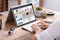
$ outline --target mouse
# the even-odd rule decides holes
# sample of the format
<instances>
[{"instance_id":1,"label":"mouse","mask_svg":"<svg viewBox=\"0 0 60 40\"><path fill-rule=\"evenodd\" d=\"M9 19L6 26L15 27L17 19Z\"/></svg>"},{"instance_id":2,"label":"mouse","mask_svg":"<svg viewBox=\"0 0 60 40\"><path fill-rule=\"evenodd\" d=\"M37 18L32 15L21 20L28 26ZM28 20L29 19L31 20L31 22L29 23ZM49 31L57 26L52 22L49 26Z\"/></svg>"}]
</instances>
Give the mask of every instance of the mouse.
<instances>
[{"instance_id":1,"label":"mouse","mask_svg":"<svg viewBox=\"0 0 60 40\"><path fill-rule=\"evenodd\" d=\"M45 22L49 23L53 23L53 20L49 18L48 18L44 20Z\"/></svg>"}]
</instances>

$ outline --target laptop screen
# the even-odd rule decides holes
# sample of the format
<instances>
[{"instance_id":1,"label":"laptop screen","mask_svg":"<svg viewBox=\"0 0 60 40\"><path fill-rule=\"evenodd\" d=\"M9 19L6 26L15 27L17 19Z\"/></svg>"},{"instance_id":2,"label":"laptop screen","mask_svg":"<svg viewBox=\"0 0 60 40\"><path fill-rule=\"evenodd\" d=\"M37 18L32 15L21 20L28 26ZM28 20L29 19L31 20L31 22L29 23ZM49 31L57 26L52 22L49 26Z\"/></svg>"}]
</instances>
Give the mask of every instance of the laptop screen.
<instances>
[{"instance_id":1,"label":"laptop screen","mask_svg":"<svg viewBox=\"0 0 60 40\"><path fill-rule=\"evenodd\" d=\"M32 22L36 20L35 18L34 11L32 4L33 3L28 3L30 4L20 5L22 6L13 7L12 10L14 16L14 20L15 20L17 26L19 26Z\"/></svg>"}]
</instances>

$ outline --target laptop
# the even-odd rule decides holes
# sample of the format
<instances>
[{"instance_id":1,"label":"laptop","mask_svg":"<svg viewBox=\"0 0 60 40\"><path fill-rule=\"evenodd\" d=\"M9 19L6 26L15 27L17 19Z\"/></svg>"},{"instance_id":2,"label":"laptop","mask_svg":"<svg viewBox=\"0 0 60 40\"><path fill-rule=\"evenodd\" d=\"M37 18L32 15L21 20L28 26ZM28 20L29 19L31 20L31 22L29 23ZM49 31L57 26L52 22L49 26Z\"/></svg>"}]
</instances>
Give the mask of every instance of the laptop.
<instances>
[{"instance_id":1,"label":"laptop","mask_svg":"<svg viewBox=\"0 0 60 40\"><path fill-rule=\"evenodd\" d=\"M16 27L20 27L23 26L21 27L31 32L34 30L32 29L31 25L36 23L40 21L36 21L35 14L32 3L27 3L29 4L19 5L11 8L11 11L16 24Z\"/></svg>"}]
</instances>

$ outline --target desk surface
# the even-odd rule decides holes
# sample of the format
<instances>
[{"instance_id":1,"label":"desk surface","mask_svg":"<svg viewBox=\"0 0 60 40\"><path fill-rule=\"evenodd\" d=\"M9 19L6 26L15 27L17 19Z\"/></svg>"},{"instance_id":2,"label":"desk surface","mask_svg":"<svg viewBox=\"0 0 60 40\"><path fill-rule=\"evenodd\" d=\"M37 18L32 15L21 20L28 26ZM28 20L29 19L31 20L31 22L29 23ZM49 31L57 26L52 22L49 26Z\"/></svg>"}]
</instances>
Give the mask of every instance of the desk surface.
<instances>
[{"instance_id":1,"label":"desk surface","mask_svg":"<svg viewBox=\"0 0 60 40\"><path fill-rule=\"evenodd\" d=\"M6 23L9 24L5 26L5 24L8 14L8 12L4 12L4 15L2 16L0 16L0 18L2 21L2 30L0 32L0 40L14 40L15 38L19 38L18 37L28 33L30 33L26 31L21 29L21 27L17 28L16 27L13 33L14 34L8 37L7 36L8 30L4 30L7 29L9 29L9 27L14 26L15 27L12 23L12 26L10 22L10 24ZM52 18L54 21L57 17L58 19L60 15L58 12L52 11L55 12L54 16L49 16L46 18ZM35 18L40 21L41 21L45 19L39 18Z\"/></svg>"}]
</instances>

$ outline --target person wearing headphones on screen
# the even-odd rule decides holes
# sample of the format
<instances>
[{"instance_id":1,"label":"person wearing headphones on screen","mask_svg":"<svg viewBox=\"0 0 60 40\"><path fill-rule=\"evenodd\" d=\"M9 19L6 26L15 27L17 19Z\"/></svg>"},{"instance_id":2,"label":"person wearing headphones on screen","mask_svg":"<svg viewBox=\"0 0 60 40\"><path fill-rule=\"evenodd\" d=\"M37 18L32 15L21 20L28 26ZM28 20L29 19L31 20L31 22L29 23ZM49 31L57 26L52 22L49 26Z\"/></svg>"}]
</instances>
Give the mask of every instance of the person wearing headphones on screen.
<instances>
[{"instance_id":1,"label":"person wearing headphones on screen","mask_svg":"<svg viewBox=\"0 0 60 40\"><path fill-rule=\"evenodd\" d=\"M38 24L33 24L32 27L35 33L32 39L33 40L56 40L57 36L58 38L60 34L60 19L57 19L49 26L50 25L44 22L36 23ZM45 26L47 29L43 31L42 32L43 27L42 29L41 26ZM48 26L50 27L47 27Z\"/></svg>"}]
</instances>

